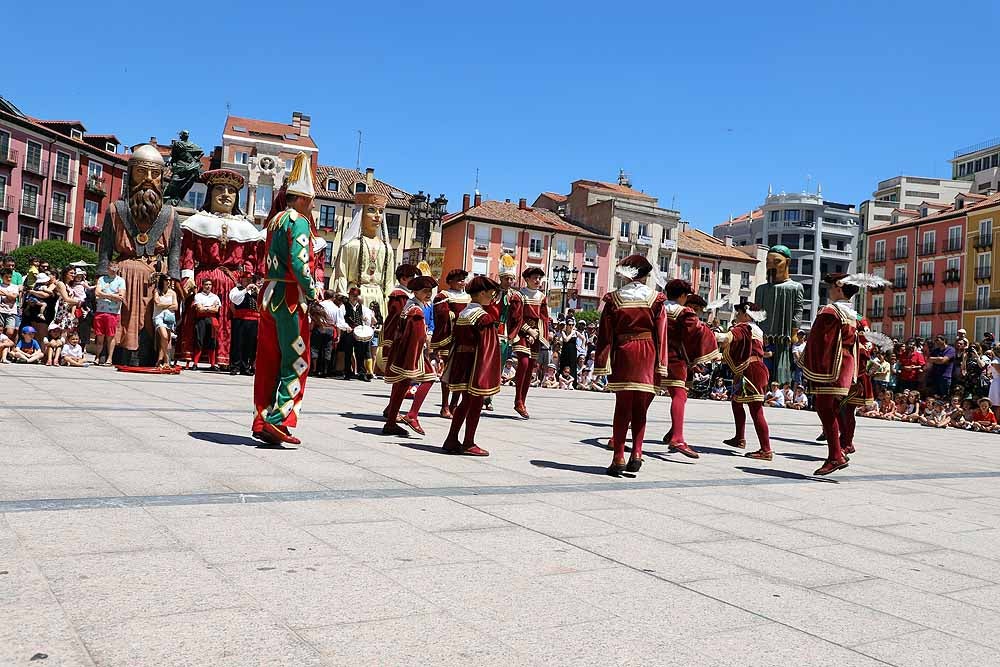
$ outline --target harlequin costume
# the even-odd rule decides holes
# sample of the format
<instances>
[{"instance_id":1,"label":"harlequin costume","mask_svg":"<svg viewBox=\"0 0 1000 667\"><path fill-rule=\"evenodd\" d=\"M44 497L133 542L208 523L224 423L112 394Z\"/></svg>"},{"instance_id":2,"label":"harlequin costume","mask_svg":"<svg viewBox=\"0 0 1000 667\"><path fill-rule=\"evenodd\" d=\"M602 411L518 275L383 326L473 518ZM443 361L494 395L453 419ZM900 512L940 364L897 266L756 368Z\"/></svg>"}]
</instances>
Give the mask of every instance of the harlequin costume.
<instances>
[{"instance_id":1,"label":"harlequin costume","mask_svg":"<svg viewBox=\"0 0 1000 667\"><path fill-rule=\"evenodd\" d=\"M745 315L750 319L733 325L728 332L716 334L723 359L734 375L731 404L736 428L736 436L723 443L741 449L746 447L745 433L746 416L742 405L747 404L760 445L759 451L747 453L745 457L763 460L772 460L773 456L769 441L769 429L763 409L764 391L769 379L768 370L763 360L763 350L764 335L757 323L766 319L766 313L753 304L744 303L736 306L736 313Z\"/></svg>"},{"instance_id":2,"label":"harlequin costume","mask_svg":"<svg viewBox=\"0 0 1000 667\"><path fill-rule=\"evenodd\" d=\"M532 377L538 364L539 354L542 347L549 348L549 318L546 293L542 290L525 286L519 290L522 302L521 319L513 344L513 351L518 360L515 378L515 411L527 420L529 416L526 406L526 399ZM526 280L534 276L544 277L544 271L537 267L531 267L522 272L522 277Z\"/></svg>"},{"instance_id":3,"label":"harlequin costume","mask_svg":"<svg viewBox=\"0 0 1000 667\"><path fill-rule=\"evenodd\" d=\"M270 442L299 442L288 434L288 428L296 426L310 364L310 327L306 304L317 297L317 289L313 277L312 229L309 220L291 207L281 210L287 195L312 199L315 194L308 157L301 152L296 158L287 186L279 192L273 208L280 210L268 221L265 258L266 272L260 300L254 395L255 412L252 430L255 437Z\"/></svg>"},{"instance_id":4,"label":"harlequin costume","mask_svg":"<svg viewBox=\"0 0 1000 667\"><path fill-rule=\"evenodd\" d=\"M453 289L449 288L440 292L435 296L433 309L434 315L434 328L429 347L445 364L451 348L453 323L458 316L471 301L467 292L463 289ZM449 389L446 383L442 383L442 396L441 417L451 418L453 409L457 404L459 397L454 395L449 403ZM464 281L469 273L462 269L453 269L447 274L446 281L450 284L456 281Z\"/></svg>"},{"instance_id":5,"label":"harlequin costume","mask_svg":"<svg viewBox=\"0 0 1000 667\"><path fill-rule=\"evenodd\" d=\"M661 387L670 393L671 400L671 430L663 440L670 444L669 451L676 451L691 458L699 458L699 454L686 443L683 430L685 409L687 398L687 383L689 367L710 363L720 357L715 336L711 329L701 321L693 310L674 300L692 293L691 285L686 281L676 279L667 283L665 290L667 297L666 305L668 350L667 377L661 381Z\"/></svg>"},{"instance_id":6,"label":"harlequin costume","mask_svg":"<svg viewBox=\"0 0 1000 667\"><path fill-rule=\"evenodd\" d=\"M637 472L642 466L642 447L648 410L660 384L667 374L668 340L665 296L643 283L653 267L643 255L632 255L622 260L616 271L631 282L604 297L596 344L594 375L608 376L607 389L616 393L612 441L614 449L612 465L606 470L609 475L620 476L623 471ZM631 426L633 446L628 464L624 459L625 440Z\"/></svg>"},{"instance_id":7,"label":"harlequin costume","mask_svg":"<svg viewBox=\"0 0 1000 667\"><path fill-rule=\"evenodd\" d=\"M831 292L840 292L844 299L827 305L820 309L814 322L801 357L801 365L804 377L810 381L810 391L815 395L814 404L823 426L828 448L827 461L813 474L826 475L849 465L841 446L842 405L858 378L859 338L857 334L860 317L849 300L859 291L858 284L885 284L884 279L858 274L850 275L838 273L824 275L824 282L831 286ZM867 282L870 278L880 282L876 283ZM853 439L853 431L847 435Z\"/></svg>"},{"instance_id":8,"label":"harlequin costume","mask_svg":"<svg viewBox=\"0 0 1000 667\"><path fill-rule=\"evenodd\" d=\"M222 303L215 332L216 347L210 353L209 364L231 365L232 320L229 310L229 293L238 282L237 275L249 265L253 273L264 274L264 248L266 233L241 215L237 203L232 215L220 215L209 212L210 201L207 201L204 209L181 223L182 236L181 249L181 281L192 280L197 290L205 279L212 279L214 292ZM195 322L192 293L186 299L179 329L177 360L186 362L193 360L196 365ZM240 173L226 169L217 169L203 173L199 179L207 185L210 200L213 187L219 185L230 185L237 191L243 188L244 178Z\"/></svg>"},{"instance_id":9,"label":"harlequin costume","mask_svg":"<svg viewBox=\"0 0 1000 667\"><path fill-rule=\"evenodd\" d=\"M473 302L463 309L454 323L451 350L442 379L456 395L461 395L461 402L455 410L448 436L443 447L445 453L475 456L488 456L489 452L475 445L475 436L483 407L484 399L499 392L501 381L501 358L498 331L499 323L487 309L478 303ZM468 286L470 297L488 291L499 290L499 284L486 277L480 276L473 279ZM464 423L465 435L460 443L458 435Z\"/></svg>"},{"instance_id":10,"label":"harlequin costume","mask_svg":"<svg viewBox=\"0 0 1000 667\"><path fill-rule=\"evenodd\" d=\"M423 303L415 296L409 300L400 313L394 339L389 351L384 381L392 386L389 404L384 413L386 420L382 433L388 435L408 435L397 422L401 422L419 434L425 434L418 420L419 410L432 384L437 378L430 361L426 323L424 318ZM430 276L419 276L410 280L409 287L415 295L422 290L436 288L437 282ZM399 409L412 383L419 383L418 388L413 398L410 410L405 416L399 416Z\"/></svg>"},{"instance_id":11,"label":"harlequin costume","mask_svg":"<svg viewBox=\"0 0 1000 667\"><path fill-rule=\"evenodd\" d=\"M384 375L388 357L399 326L401 313L406 304L413 298L412 292L401 281L408 281L421 274L418 268L411 264L403 264L396 268L395 274L398 283L390 292L387 298L387 305L386 314L383 321L374 366L377 373Z\"/></svg>"}]
</instances>

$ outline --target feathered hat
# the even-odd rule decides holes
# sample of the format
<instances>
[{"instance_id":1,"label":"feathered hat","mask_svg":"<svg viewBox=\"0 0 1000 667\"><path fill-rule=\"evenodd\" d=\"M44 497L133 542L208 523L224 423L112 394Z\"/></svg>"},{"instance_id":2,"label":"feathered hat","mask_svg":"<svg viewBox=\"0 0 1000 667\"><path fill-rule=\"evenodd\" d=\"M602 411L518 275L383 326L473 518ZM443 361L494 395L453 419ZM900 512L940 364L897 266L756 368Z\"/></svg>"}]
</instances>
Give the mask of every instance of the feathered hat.
<instances>
[{"instance_id":1,"label":"feathered hat","mask_svg":"<svg viewBox=\"0 0 1000 667\"><path fill-rule=\"evenodd\" d=\"M891 338L883 333L875 331L866 331L864 335L867 340L884 352L892 351L895 347L895 344Z\"/></svg>"},{"instance_id":2,"label":"feathered hat","mask_svg":"<svg viewBox=\"0 0 1000 667\"><path fill-rule=\"evenodd\" d=\"M429 264L426 260L421 260L417 265L421 275L426 276L432 276L432 270Z\"/></svg>"},{"instance_id":3,"label":"feathered hat","mask_svg":"<svg viewBox=\"0 0 1000 667\"><path fill-rule=\"evenodd\" d=\"M653 269L653 267L646 257L640 254L633 254L621 260L618 264L616 269L616 273L629 280L644 279Z\"/></svg>"},{"instance_id":4,"label":"feathered hat","mask_svg":"<svg viewBox=\"0 0 1000 667\"><path fill-rule=\"evenodd\" d=\"M697 294L691 294L688 298L686 305L689 307L694 308L701 307L699 308L707 309L708 303L704 298Z\"/></svg>"},{"instance_id":5,"label":"feathered hat","mask_svg":"<svg viewBox=\"0 0 1000 667\"><path fill-rule=\"evenodd\" d=\"M517 277L517 263L513 256L506 253L500 256L498 276L504 276Z\"/></svg>"},{"instance_id":6,"label":"feathered hat","mask_svg":"<svg viewBox=\"0 0 1000 667\"><path fill-rule=\"evenodd\" d=\"M315 197L315 185L314 187L311 163L305 152L301 152L295 157L292 169L286 181L286 194L306 197L311 199Z\"/></svg>"},{"instance_id":7,"label":"feathered hat","mask_svg":"<svg viewBox=\"0 0 1000 667\"><path fill-rule=\"evenodd\" d=\"M763 322L767 317L767 312L756 303L748 302L737 304L733 309L737 312L744 312L756 323Z\"/></svg>"}]
</instances>

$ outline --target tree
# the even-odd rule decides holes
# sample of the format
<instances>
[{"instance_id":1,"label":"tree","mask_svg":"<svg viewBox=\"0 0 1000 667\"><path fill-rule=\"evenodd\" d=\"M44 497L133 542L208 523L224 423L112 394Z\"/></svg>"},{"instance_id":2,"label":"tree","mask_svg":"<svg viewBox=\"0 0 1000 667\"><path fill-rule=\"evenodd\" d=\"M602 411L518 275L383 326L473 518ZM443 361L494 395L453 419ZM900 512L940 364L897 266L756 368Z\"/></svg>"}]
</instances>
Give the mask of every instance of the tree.
<instances>
[{"instance_id":1,"label":"tree","mask_svg":"<svg viewBox=\"0 0 1000 667\"><path fill-rule=\"evenodd\" d=\"M63 268L73 262L82 260L91 264L97 264L97 252L64 241L56 240L45 240L31 246L23 246L14 250L11 255L15 260L17 270L23 274L28 268L30 258L35 257L42 261L48 261L57 278ZM90 267L90 272L94 271Z\"/></svg>"}]
</instances>

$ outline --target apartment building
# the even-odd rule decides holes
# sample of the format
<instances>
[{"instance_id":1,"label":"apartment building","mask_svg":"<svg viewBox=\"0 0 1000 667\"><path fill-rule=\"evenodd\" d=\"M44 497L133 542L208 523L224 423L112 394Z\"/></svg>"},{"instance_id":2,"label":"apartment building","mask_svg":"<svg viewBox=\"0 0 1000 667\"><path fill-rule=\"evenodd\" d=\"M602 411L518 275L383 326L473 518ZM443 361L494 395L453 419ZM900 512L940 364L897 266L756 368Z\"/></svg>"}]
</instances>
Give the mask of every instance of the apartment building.
<instances>
[{"instance_id":1,"label":"apartment building","mask_svg":"<svg viewBox=\"0 0 1000 667\"><path fill-rule=\"evenodd\" d=\"M967 239L965 258L967 268L964 278L964 296L963 325L975 340L981 341L984 333L991 332L995 335L1000 334L1000 272L993 270L993 259L1000 251L995 244L999 237L993 233L1000 223L1000 194L996 193L984 198L980 196L977 201L967 201Z\"/></svg>"},{"instance_id":2,"label":"apartment building","mask_svg":"<svg viewBox=\"0 0 1000 667\"><path fill-rule=\"evenodd\" d=\"M952 178L959 181L967 182L970 187L969 192L980 194L989 194L1000 190L1000 138L995 138L981 143L956 150L950 162L952 167Z\"/></svg>"}]
</instances>

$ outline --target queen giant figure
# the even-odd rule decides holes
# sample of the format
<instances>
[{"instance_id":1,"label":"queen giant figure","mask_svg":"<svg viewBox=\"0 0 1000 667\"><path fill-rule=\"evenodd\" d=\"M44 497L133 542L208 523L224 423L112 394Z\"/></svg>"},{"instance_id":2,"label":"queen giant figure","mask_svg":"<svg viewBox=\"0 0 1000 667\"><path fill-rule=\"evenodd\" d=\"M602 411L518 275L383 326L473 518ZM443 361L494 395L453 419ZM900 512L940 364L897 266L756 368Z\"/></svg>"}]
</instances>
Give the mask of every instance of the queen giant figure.
<instances>
[{"instance_id":1,"label":"queen giant figure","mask_svg":"<svg viewBox=\"0 0 1000 667\"><path fill-rule=\"evenodd\" d=\"M333 290L346 295L351 286L357 286L361 291L361 300L365 305L378 304L381 314L387 314L386 298L393 288L395 281L395 261L393 249L389 243L384 214L388 198L384 195L372 192L355 193L356 208L351 224L342 237L335 268Z\"/></svg>"}]
</instances>

